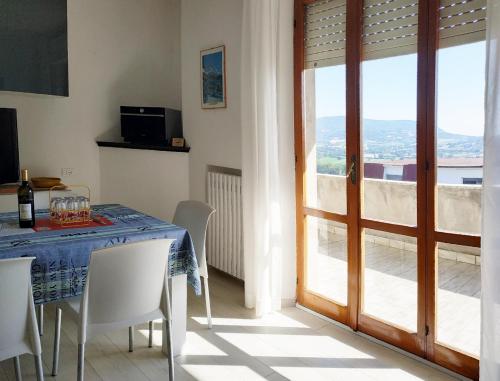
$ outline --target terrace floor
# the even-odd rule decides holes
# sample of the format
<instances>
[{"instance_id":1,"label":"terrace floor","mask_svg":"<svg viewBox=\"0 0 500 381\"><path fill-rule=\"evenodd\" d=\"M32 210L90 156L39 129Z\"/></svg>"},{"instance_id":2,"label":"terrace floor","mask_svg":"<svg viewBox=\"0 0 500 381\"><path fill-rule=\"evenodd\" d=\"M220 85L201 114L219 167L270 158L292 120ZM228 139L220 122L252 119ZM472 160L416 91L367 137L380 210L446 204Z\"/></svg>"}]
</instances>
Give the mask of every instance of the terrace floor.
<instances>
[{"instance_id":1,"label":"terrace floor","mask_svg":"<svg viewBox=\"0 0 500 381\"><path fill-rule=\"evenodd\" d=\"M365 242L364 299L364 312L370 315L416 332L417 318L417 256L415 251L401 249L371 242ZM478 357L480 345L480 266L447 259L439 258L438 266L437 315L437 337L438 341ZM345 235L329 233L327 238L320 236L316 244L317 250L313 251L308 263L308 289L345 305L347 297L347 284L346 239Z\"/></svg>"}]
</instances>

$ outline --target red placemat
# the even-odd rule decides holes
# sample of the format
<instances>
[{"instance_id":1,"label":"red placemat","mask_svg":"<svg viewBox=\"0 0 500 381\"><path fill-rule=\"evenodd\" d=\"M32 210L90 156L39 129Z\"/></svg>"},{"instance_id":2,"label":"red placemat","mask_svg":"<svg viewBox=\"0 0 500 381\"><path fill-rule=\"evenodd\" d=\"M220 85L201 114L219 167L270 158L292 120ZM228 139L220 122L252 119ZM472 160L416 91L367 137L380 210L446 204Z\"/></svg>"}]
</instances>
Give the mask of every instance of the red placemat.
<instances>
[{"instance_id":1,"label":"red placemat","mask_svg":"<svg viewBox=\"0 0 500 381\"><path fill-rule=\"evenodd\" d=\"M51 223L48 217L41 218L36 220L35 226L33 229L37 232L41 231L60 230L95 227L110 226L114 224L107 218L97 215L92 215L92 222L85 224L74 224L62 225Z\"/></svg>"}]
</instances>

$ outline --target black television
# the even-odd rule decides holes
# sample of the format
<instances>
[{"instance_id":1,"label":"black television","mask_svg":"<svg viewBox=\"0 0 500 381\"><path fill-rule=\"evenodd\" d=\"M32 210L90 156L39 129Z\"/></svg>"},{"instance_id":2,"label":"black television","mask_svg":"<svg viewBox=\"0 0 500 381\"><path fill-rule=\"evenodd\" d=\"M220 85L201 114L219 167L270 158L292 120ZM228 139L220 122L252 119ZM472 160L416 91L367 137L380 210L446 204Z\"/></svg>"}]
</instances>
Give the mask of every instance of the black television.
<instances>
[{"instance_id":1,"label":"black television","mask_svg":"<svg viewBox=\"0 0 500 381\"><path fill-rule=\"evenodd\" d=\"M63 96L68 96L68 63L67 20L67 0L0 0L0 90Z\"/></svg>"},{"instance_id":2,"label":"black television","mask_svg":"<svg viewBox=\"0 0 500 381\"><path fill-rule=\"evenodd\" d=\"M19 158L18 143L17 120L17 114L15 109L4 108L0 108L0 184L11 183L16 183L19 179Z\"/></svg>"}]
</instances>

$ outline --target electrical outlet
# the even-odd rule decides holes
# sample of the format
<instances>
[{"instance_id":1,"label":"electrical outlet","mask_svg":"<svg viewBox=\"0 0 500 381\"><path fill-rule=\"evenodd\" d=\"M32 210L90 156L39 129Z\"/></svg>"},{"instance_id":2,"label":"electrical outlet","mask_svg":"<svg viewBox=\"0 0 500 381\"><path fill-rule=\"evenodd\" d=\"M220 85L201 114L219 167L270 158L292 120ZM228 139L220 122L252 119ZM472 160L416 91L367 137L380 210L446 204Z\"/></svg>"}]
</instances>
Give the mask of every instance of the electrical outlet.
<instances>
[{"instance_id":1,"label":"electrical outlet","mask_svg":"<svg viewBox=\"0 0 500 381\"><path fill-rule=\"evenodd\" d=\"M61 168L61 177L71 177L73 175L74 169L72 168Z\"/></svg>"}]
</instances>

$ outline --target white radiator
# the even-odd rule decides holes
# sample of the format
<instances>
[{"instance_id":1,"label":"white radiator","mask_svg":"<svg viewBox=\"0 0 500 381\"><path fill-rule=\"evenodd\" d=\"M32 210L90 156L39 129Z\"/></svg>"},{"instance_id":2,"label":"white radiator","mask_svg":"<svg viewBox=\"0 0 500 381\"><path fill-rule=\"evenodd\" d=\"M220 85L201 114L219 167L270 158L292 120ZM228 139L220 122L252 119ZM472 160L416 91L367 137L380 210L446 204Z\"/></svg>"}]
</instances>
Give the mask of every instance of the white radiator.
<instances>
[{"instance_id":1,"label":"white radiator","mask_svg":"<svg viewBox=\"0 0 500 381\"><path fill-rule=\"evenodd\" d=\"M216 172L209 168L207 179L207 201L216 211L209 222L206 247L208 264L235 277L243 280L244 276L243 261L242 207L241 188L241 175Z\"/></svg>"}]
</instances>

